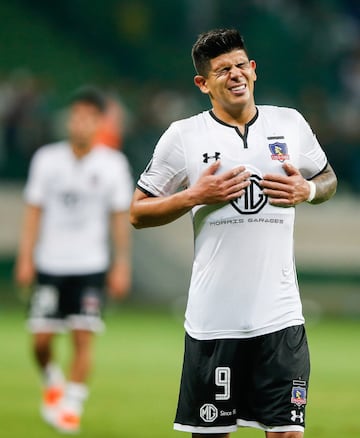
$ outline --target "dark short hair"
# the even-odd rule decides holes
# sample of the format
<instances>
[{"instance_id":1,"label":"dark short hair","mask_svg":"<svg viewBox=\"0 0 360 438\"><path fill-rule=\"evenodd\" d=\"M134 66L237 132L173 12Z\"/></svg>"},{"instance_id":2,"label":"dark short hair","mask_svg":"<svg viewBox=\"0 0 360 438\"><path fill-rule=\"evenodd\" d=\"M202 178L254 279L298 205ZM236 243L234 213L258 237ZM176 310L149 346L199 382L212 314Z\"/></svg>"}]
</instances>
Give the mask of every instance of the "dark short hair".
<instances>
[{"instance_id":1,"label":"dark short hair","mask_svg":"<svg viewBox=\"0 0 360 438\"><path fill-rule=\"evenodd\" d=\"M210 68L210 60L222 54L227 53L233 50L239 49L244 50L247 54L247 50L243 38L236 29L214 29L201 34L199 36L192 48L192 53L191 51L194 67L198 74L206 77Z\"/></svg>"},{"instance_id":2,"label":"dark short hair","mask_svg":"<svg viewBox=\"0 0 360 438\"><path fill-rule=\"evenodd\" d=\"M73 105L77 103L83 103L91 105L97 108L101 112L105 112L107 105L107 98L105 94L101 90L94 86L90 85L84 85L74 91L71 95L69 99L69 105Z\"/></svg>"}]
</instances>

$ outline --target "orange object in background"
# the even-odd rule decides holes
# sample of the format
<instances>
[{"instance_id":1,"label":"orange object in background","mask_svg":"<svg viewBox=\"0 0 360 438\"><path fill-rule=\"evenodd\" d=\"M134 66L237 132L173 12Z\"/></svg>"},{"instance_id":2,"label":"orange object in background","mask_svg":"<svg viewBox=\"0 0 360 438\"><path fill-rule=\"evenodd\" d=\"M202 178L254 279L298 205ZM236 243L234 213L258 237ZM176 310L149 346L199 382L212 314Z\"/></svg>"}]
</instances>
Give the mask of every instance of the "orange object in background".
<instances>
[{"instance_id":1,"label":"orange object in background","mask_svg":"<svg viewBox=\"0 0 360 438\"><path fill-rule=\"evenodd\" d=\"M123 141L123 129L124 113L120 103L113 99L109 99L108 106L104 115L98 131L95 135L93 145L104 145L114 149L121 149Z\"/></svg>"}]
</instances>

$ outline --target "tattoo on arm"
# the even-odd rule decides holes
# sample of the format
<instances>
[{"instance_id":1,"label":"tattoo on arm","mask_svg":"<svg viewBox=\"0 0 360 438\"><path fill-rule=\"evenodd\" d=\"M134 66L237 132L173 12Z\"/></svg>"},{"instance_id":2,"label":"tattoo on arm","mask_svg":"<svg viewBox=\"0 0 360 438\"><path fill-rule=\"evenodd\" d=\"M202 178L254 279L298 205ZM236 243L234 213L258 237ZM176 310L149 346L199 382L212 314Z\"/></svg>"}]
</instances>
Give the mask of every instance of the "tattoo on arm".
<instances>
[{"instance_id":1,"label":"tattoo on arm","mask_svg":"<svg viewBox=\"0 0 360 438\"><path fill-rule=\"evenodd\" d=\"M335 194L337 186L337 178L330 164L328 164L322 173L317 176L311 180L316 184L316 193L315 198L310 202L313 204L319 204L328 200Z\"/></svg>"}]
</instances>

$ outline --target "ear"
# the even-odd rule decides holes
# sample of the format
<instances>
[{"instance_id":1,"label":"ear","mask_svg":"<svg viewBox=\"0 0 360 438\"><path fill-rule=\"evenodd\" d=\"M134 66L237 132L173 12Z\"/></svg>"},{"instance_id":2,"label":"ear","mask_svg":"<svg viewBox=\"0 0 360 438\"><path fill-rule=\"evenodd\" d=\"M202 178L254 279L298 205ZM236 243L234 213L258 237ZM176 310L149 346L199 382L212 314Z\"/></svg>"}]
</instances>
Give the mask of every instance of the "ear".
<instances>
[{"instance_id":1,"label":"ear","mask_svg":"<svg viewBox=\"0 0 360 438\"><path fill-rule=\"evenodd\" d=\"M255 60L250 60L250 66L253 72L252 71L253 76L253 80L256 81L257 77L256 70L256 64Z\"/></svg>"},{"instance_id":2,"label":"ear","mask_svg":"<svg viewBox=\"0 0 360 438\"><path fill-rule=\"evenodd\" d=\"M200 89L201 92L205 94L209 94L209 91L207 86L207 82L206 78L200 75L196 75L194 78L194 82L196 86Z\"/></svg>"}]
</instances>

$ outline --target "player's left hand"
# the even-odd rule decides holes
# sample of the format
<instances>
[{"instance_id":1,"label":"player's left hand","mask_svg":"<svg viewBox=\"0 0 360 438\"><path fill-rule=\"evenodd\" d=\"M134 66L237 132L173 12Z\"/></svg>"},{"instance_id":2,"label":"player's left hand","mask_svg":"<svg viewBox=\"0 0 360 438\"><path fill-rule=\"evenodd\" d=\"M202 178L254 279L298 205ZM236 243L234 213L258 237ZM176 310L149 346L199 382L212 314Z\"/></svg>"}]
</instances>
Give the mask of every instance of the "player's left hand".
<instances>
[{"instance_id":1,"label":"player's left hand","mask_svg":"<svg viewBox=\"0 0 360 438\"><path fill-rule=\"evenodd\" d=\"M310 190L309 184L303 177L298 169L289 163L284 163L283 168L287 175L273 174L265 174L260 184L262 186L264 194L268 195L269 203L272 205L282 207L292 207L307 200L309 196Z\"/></svg>"}]
</instances>

